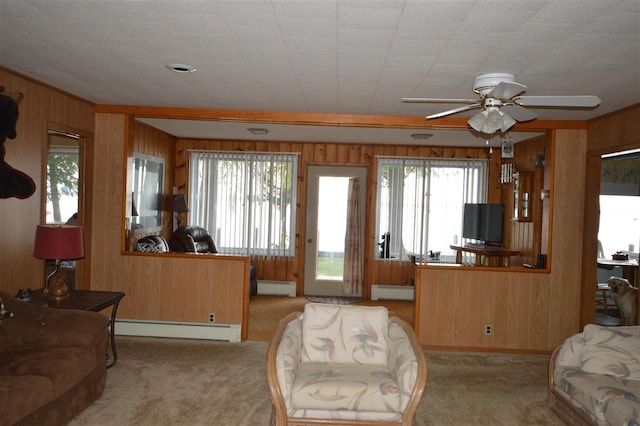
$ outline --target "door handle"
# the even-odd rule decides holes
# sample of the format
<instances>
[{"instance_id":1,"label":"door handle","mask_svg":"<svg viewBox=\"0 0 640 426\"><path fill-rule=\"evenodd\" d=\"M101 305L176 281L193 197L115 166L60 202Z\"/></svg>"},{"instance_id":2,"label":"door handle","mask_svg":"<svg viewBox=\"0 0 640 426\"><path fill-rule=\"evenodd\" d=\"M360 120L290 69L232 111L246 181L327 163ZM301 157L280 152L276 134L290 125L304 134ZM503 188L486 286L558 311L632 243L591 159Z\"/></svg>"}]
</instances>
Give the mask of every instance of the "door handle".
<instances>
[{"instance_id":1,"label":"door handle","mask_svg":"<svg viewBox=\"0 0 640 426\"><path fill-rule=\"evenodd\" d=\"M310 237L307 241L308 243L312 243L312 239Z\"/></svg>"}]
</instances>

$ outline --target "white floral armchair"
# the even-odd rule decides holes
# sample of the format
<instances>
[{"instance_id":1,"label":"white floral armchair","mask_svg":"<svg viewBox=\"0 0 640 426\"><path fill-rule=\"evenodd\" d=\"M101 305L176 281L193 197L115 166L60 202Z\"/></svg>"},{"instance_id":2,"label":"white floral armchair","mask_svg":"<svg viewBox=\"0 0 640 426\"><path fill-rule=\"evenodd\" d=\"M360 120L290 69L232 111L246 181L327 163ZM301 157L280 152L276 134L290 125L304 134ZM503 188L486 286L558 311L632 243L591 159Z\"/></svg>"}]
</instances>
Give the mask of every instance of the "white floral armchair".
<instances>
[{"instance_id":1,"label":"white floral armchair","mask_svg":"<svg viewBox=\"0 0 640 426\"><path fill-rule=\"evenodd\" d=\"M346 425L387 424L410 425L426 385L427 375L427 363L422 349L413 330L407 323L395 317L389 318L387 308L310 303L305 306L304 314L297 312L282 319L268 350L266 371L273 404L271 425L341 424Z\"/></svg>"}]
</instances>

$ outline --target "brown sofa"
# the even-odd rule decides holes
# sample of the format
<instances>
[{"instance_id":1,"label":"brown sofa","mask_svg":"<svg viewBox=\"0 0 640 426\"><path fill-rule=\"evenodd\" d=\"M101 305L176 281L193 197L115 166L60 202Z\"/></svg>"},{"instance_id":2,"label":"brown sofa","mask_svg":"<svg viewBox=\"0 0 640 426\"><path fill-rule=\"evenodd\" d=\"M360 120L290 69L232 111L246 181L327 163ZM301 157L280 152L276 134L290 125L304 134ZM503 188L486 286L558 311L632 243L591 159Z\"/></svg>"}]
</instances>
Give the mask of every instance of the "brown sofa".
<instances>
[{"instance_id":1,"label":"brown sofa","mask_svg":"<svg viewBox=\"0 0 640 426\"><path fill-rule=\"evenodd\" d=\"M72 310L46 308L22 302L8 294L0 292L5 308L13 313L13 317L0 319L0 425L57 425L66 424L94 401L101 396L106 382L106 348L108 340L108 319L100 313Z\"/></svg>"}]
</instances>

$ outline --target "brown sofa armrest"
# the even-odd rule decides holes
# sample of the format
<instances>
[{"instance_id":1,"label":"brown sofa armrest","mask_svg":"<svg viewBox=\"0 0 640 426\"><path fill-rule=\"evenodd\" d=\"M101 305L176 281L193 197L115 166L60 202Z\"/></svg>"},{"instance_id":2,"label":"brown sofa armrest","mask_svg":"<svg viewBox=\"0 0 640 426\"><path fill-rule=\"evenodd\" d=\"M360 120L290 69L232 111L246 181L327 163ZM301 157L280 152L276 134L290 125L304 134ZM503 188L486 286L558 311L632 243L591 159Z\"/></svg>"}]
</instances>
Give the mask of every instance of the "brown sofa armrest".
<instances>
[{"instance_id":1,"label":"brown sofa armrest","mask_svg":"<svg viewBox=\"0 0 640 426\"><path fill-rule=\"evenodd\" d=\"M76 310L48 308L22 302L14 297L0 291L0 296L6 308L15 315L11 318L2 319L0 325L0 351L10 347L26 345L73 346L95 349L96 345L100 345L108 331L109 320L102 314L94 312Z\"/></svg>"}]
</instances>

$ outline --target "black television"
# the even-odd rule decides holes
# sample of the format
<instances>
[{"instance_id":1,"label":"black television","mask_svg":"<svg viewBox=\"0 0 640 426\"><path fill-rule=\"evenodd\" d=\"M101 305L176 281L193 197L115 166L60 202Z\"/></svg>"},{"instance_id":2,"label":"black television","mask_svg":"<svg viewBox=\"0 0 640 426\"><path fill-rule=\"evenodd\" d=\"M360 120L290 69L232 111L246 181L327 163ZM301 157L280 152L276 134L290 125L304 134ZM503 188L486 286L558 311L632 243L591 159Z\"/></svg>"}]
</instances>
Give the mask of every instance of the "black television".
<instances>
[{"instance_id":1,"label":"black television","mask_svg":"<svg viewBox=\"0 0 640 426\"><path fill-rule=\"evenodd\" d=\"M462 237L475 240L480 243L486 245L501 245L503 238L503 230L504 204L492 203L465 203L463 213L463 228Z\"/></svg>"}]
</instances>

